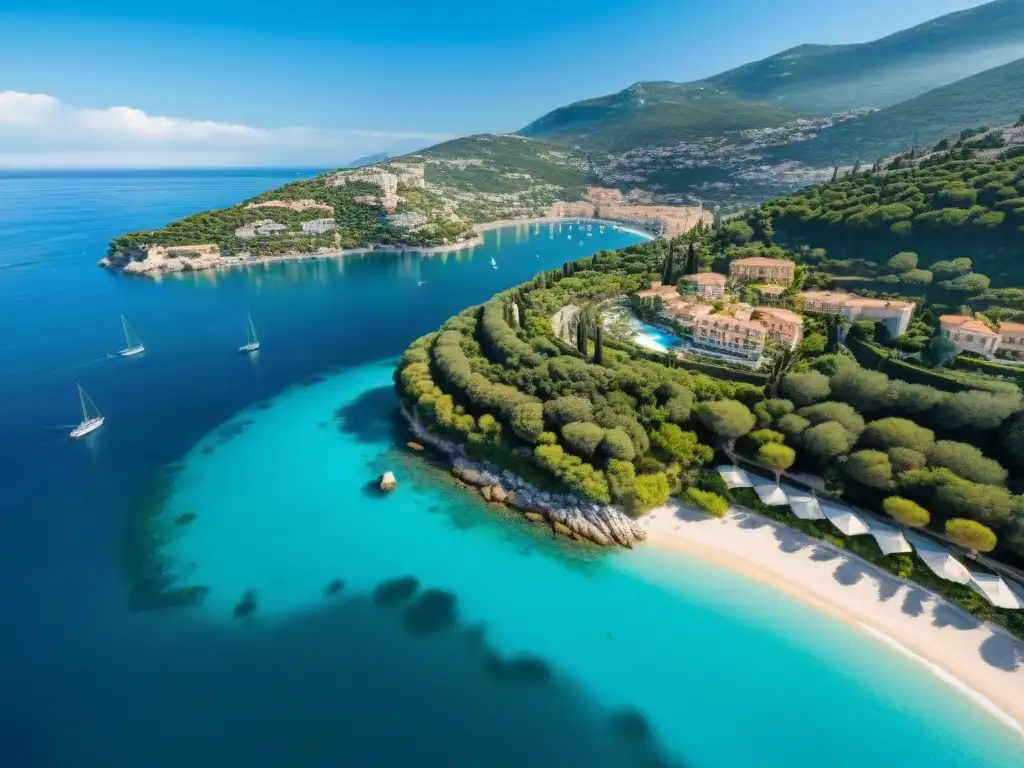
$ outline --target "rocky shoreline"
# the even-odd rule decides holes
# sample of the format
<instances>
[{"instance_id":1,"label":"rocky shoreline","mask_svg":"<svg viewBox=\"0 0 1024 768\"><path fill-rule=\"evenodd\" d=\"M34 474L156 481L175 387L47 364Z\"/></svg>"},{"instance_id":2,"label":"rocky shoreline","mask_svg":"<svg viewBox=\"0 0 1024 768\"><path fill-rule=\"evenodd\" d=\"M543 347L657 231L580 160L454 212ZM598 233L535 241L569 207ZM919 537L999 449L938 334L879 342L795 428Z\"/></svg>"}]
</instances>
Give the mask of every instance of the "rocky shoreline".
<instances>
[{"instance_id":1,"label":"rocky shoreline","mask_svg":"<svg viewBox=\"0 0 1024 768\"><path fill-rule=\"evenodd\" d=\"M402 406L402 413L419 441L428 444L445 455L452 462L451 473L462 482L477 489L486 501L507 506L522 511L531 522L547 522L554 532L571 539L584 540L603 546L618 545L630 547L646 538L646 531L640 524L614 505L598 503L569 493L561 494L542 491L508 471L485 462L475 462L468 459L460 446L437 436L425 429L406 408Z\"/></svg>"}]
</instances>

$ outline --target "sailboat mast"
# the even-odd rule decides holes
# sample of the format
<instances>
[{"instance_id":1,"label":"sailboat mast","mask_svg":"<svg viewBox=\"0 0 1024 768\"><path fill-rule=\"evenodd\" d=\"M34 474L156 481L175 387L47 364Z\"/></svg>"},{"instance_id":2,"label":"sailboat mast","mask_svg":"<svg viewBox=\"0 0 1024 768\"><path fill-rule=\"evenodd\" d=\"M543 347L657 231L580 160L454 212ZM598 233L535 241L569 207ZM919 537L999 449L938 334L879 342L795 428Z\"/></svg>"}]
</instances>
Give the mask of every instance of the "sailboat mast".
<instances>
[{"instance_id":1,"label":"sailboat mast","mask_svg":"<svg viewBox=\"0 0 1024 768\"><path fill-rule=\"evenodd\" d=\"M83 421L86 421L88 418L87 406L86 401L86 396L84 391L79 384L78 386L78 391L79 389L81 408L82 406L83 417Z\"/></svg>"},{"instance_id":2,"label":"sailboat mast","mask_svg":"<svg viewBox=\"0 0 1024 768\"><path fill-rule=\"evenodd\" d=\"M125 316L123 315L121 316L123 331L125 338L126 347L130 347L132 346L130 338L129 326Z\"/></svg>"}]
</instances>

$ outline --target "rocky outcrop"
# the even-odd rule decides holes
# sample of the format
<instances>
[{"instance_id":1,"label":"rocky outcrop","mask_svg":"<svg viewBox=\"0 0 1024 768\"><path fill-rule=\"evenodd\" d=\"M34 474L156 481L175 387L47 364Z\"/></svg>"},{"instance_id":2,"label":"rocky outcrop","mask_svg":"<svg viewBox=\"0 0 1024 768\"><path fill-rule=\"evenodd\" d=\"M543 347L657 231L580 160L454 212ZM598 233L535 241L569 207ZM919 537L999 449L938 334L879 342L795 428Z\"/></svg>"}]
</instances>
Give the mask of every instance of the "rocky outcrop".
<instances>
[{"instance_id":1,"label":"rocky outcrop","mask_svg":"<svg viewBox=\"0 0 1024 768\"><path fill-rule=\"evenodd\" d=\"M386 493L394 490L397 486L397 482L393 472L387 471L381 477L379 483L379 487L381 491Z\"/></svg>"},{"instance_id":2,"label":"rocky outcrop","mask_svg":"<svg viewBox=\"0 0 1024 768\"><path fill-rule=\"evenodd\" d=\"M542 491L508 471L486 463L468 460L460 446L437 436L425 429L407 409L403 408L403 412L418 440L430 444L450 457L452 461L452 474L464 483L478 489L484 499L491 503L499 503L521 510L530 521L543 520L550 524L555 532L571 538L584 539L603 546L614 544L629 547L646 538L646 532L639 524L614 505L597 503L570 493L561 494Z\"/></svg>"}]
</instances>

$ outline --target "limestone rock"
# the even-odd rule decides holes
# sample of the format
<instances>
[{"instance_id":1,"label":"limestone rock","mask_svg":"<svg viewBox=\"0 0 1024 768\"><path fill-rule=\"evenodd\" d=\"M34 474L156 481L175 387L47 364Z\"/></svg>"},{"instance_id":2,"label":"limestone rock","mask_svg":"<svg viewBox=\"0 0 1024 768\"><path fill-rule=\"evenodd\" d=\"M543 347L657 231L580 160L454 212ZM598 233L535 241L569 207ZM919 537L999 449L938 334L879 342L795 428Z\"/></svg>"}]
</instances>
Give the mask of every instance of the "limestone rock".
<instances>
[{"instance_id":1,"label":"limestone rock","mask_svg":"<svg viewBox=\"0 0 1024 768\"><path fill-rule=\"evenodd\" d=\"M408 448L422 453L425 450L423 445L417 442L410 441L406 444Z\"/></svg>"},{"instance_id":2,"label":"limestone rock","mask_svg":"<svg viewBox=\"0 0 1024 768\"><path fill-rule=\"evenodd\" d=\"M488 502L492 502L492 491L491 486L485 486L480 487L480 492L483 498Z\"/></svg>"},{"instance_id":3,"label":"limestone rock","mask_svg":"<svg viewBox=\"0 0 1024 768\"><path fill-rule=\"evenodd\" d=\"M381 476L379 484L380 490L384 492L389 492L395 489L397 485L397 481L392 471L388 471Z\"/></svg>"},{"instance_id":4,"label":"limestone rock","mask_svg":"<svg viewBox=\"0 0 1024 768\"><path fill-rule=\"evenodd\" d=\"M498 503L505 503L509 495L501 485L495 485L491 487L491 500Z\"/></svg>"},{"instance_id":5,"label":"limestone rock","mask_svg":"<svg viewBox=\"0 0 1024 768\"><path fill-rule=\"evenodd\" d=\"M545 516L537 512L529 511L525 513L525 517L532 522L541 522L545 521Z\"/></svg>"}]
</instances>

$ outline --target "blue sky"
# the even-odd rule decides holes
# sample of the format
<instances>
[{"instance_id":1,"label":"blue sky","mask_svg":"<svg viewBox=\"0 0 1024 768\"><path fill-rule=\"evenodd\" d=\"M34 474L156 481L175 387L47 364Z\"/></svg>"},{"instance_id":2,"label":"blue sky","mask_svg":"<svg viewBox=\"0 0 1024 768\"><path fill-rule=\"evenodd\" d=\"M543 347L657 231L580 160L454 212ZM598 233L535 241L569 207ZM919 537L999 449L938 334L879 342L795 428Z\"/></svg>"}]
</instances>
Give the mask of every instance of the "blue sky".
<instances>
[{"instance_id":1,"label":"blue sky","mask_svg":"<svg viewBox=\"0 0 1024 768\"><path fill-rule=\"evenodd\" d=\"M20 135L0 131L0 164L249 164L253 162L335 164L367 152L408 150L454 134L513 131L549 110L571 101L615 91L639 80L693 80L805 42L836 43L867 41L945 13L980 4L975 0L869 0L826 2L819 0L584 0L496 2L455 0L373 2L176 0L90 0L4 0L0 5L0 92L7 92L6 122L20 124ZM73 142L57 124L86 125ZM5 124L4 101L0 101L0 130Z\"/></svg>"}]
</instances>

